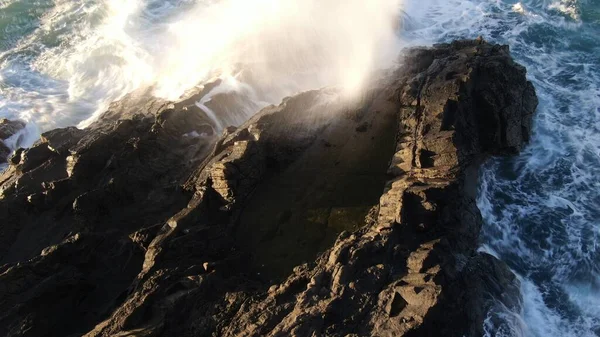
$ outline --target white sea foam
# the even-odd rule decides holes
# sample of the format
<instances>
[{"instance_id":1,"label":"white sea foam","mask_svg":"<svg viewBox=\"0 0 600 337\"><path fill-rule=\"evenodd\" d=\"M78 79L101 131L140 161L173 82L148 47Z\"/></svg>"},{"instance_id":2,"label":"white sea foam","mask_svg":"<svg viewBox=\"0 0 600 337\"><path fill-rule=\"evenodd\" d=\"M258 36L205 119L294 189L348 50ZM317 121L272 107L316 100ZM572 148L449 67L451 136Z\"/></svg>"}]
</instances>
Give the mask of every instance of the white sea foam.
<instances>
[{"instance_id":1,"label":"white sea foam","mask_svg":"<svg viewBox=\"0 0 600 337\"><path fill-rule=\"evenodd\" d=\"M559 12L568 16L572 19L576 21L580 21L580 12L577 0L562 0L556 1L551 3L548 7L550 9L559 11Z\"/></svg>"},{"instance_id":2,"label":"white sea foam","mask_svg":"<svg viewBox=\"0 0 600 337\"><path fill-rule=\"evenodd\" d=\"M526 14L526 11L522 3L520 1L512 6L512 10L517 13L522 14Z\"/></svg>"}]
</instances>

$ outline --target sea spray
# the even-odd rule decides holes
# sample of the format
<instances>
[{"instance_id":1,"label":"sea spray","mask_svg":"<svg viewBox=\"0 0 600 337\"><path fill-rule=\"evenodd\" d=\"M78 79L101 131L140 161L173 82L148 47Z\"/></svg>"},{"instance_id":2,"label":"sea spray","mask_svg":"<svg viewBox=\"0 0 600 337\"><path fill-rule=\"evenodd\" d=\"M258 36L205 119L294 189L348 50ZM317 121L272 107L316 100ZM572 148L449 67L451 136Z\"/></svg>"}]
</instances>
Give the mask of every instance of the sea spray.
<instances>
[{"instance_id":1,"label":"sea spray","mask_svg":"<svg viewBox=\"0 0 600 337\"><path fill-rule=\"evenodd\" d=\"M352 92L358 88L371 69L390 66L399 46L396 33L400 4L398 0L351 1L283 0L232 0L210 1L160 0L88 0L77 2L62 0L46 3L48 9L40 14L27 6L23 0L13 0L8 8L24 8L20 14L37 13L30 23L10 27L21 34L13 45L8 45L0 56L2 67L0 71L3 81L0 116L36 123L41 131L69 125L87 126L114 101L141 87L156 86L155 95L174 100L196 85L214 78L237 77L241 81L250 79L262 102L277 103L284 97L297 92L332 85L340 85Z\"/></svg>"},{"instance_id":2,"label":"sea spray","mask_svg":"<svg viewBox=\"0 0 600 337\"><path fill-rule=\"evenodd\" d=\"M568 337L597 336L600 331L600 319L597 300L600 296L600 229L599 225L600 185L600 141L598 128L600 124L600 49L600 32L597 24L598 2L568 0L484 1L427 0L418 2L407 1L405 9L415 23L402 34L407 45L434 43L458 38L482 36L490 41L509 44L513 57L527 68L529 79L534 83L540 102L536 115L532 139L529 146L516 158L494 160L486 164L482 171L478 205L486 222L482 232L482 244L506 263L520 276L523 307L520 312L491 312L490 317L507 317L502 322L491 319L486 327L487 336L561 336Z\"/></svg>"}]
</instances>

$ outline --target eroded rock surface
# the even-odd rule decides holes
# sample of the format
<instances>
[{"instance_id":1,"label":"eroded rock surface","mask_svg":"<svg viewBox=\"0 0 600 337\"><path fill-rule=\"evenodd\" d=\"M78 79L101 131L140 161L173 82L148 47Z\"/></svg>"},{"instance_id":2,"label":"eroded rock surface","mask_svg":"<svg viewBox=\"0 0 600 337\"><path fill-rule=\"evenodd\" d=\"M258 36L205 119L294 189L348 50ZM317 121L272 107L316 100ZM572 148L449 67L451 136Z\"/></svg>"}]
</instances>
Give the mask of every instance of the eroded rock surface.
<instances>
[{"instance_id":1,"label":"eroded rock surface","mask_svg":"<svg viewBox=\"0 0 600 337\"><path fill-rule=\"evenodd\" d=\"M334 89L313 90L286 99L279 105L265 108L240 127L226 128L220 138L213 132L216 127L198 103L210 88L183 102L173 104L154 99L116 104L87 130L70 128L48 131L32 149L17 151L0 180L0 232L0 335L15 336L407 336L480 336L488 310L496 305L517 309L520 304L517 280L501 261L476 251L482 220L475 201L479 165L489 156L516 154L528 140L537 99L523 68L512 61L507 47L476 41L458 41L450 44L407 51L400 68L375 81L360 98L348 102ZM245 100L234 95L222 95L211 102L211 109L236 110Z\"/></svg>"}]
</instances>

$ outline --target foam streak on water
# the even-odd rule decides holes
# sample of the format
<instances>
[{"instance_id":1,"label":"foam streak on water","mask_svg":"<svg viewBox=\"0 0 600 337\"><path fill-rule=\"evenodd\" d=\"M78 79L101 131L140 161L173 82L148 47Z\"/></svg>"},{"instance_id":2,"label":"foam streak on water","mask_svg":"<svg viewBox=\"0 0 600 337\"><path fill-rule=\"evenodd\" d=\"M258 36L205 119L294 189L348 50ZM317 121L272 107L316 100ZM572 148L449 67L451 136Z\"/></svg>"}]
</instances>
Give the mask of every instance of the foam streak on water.
<instances>
[{"instance_id":1,"label":"foam streak on water","mask_svg":"<svg viewBox=\"0 0 600 337\"><path fill-rule=\"evenodd\" d=\"M513 56L528 68L528 75L536 87L540 103L535 121L533 141L519 157L493 160L482 171L480 194L478 202L486 223L483 232L482 248L504 260L520 277L524 302L522 313L501 312L491 313L485 327L488 336L598 336L600 332L600 50L599 2L595 1L560 0L554 1L533 0L525 1L443 1L429 0L426 4L409 2L406 9L413 24L404 35L414 44L443 41L458 37L475 37L480 34L490 41L510 44ZM505 319L497 320L491 318L503 315Z\"/></svg>"}]
</instances>

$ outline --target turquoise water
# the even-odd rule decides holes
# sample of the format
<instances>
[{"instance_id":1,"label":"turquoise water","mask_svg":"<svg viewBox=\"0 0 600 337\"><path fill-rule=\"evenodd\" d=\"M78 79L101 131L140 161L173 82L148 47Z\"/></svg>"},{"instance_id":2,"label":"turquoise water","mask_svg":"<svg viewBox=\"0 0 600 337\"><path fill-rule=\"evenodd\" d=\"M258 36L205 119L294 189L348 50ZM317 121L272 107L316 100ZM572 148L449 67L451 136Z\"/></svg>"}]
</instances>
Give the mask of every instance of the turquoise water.
<instances>
[{"instance_id":1,"label":"turquoise water","mask_svg":"<svg viewBox=\"0 0 600 337\"><path fill-rule=\"evenodd\" d=\"M513 56L528 68L528 76L535 84L540 100L532 142L519 157L493 160L482 171L479 204L486 222L483 232L482 249L502 258L520 277L524 308L515 314L498 306L489 316L502 318L488 321L485 328L488 336L600 336L600 0L525 0L521 2L504 0L405 0L403 6L409 18L400 34L403 46L435 43L458 38L474 38L480 35L490 41L510 44ZM27 146L44 130L67 125L85 126L112 101L131 91L165 78L164 73L177 74L188 69L171 69L178 63L202 59L216 42L209 38L220 32L207 29L203 32L172 24L181 16L196 22L216 1L144 0L0 0L0 117L19 118L29 122L23 138L10 140L12 146ZM180 89L188 83L177 77L166 82Z\"/></svg>"}]
</instances>

